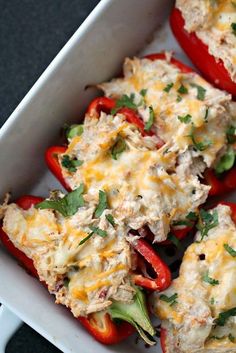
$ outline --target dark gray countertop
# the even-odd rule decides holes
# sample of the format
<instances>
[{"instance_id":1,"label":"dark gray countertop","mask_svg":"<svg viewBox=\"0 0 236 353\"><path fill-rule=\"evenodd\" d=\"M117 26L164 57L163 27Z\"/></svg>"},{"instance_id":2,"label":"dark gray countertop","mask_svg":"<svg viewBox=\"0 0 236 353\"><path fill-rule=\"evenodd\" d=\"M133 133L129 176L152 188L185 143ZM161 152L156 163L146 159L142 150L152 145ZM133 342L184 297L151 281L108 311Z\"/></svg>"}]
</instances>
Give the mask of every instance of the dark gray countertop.
<instances>
[{"instance_id":1,"label":"dark gray countertop","mask_svg":"<svg viewBox=\"0 0 236 353\"><path fill-rule=\"evenodd\" d=\"M98 0L0 0L0 103L0 126L2 125L47 66L99 1ZM10 341L6 349L6 353L54 353L61 352L26 325L23 326Z\"/></svg>"}]
</instances>

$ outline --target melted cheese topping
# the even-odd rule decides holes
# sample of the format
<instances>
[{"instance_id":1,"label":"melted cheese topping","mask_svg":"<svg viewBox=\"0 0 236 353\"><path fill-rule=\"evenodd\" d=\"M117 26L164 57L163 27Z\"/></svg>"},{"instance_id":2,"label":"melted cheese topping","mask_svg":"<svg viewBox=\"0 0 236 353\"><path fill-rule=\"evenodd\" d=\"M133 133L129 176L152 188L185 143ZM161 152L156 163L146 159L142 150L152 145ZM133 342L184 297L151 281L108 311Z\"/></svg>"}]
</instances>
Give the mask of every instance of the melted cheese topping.
<instances>
[{"instance_id":1,"label":"melted cheese topping","mask_svg":"<svg viewBox=\"0 0 236 353\"><path fill-rule=\"evenodd\" d=\"M234 316L230 317L223 326L214 325L214 320L218 317L220 313L236 307L236 259L225 250L225 244L236 250L236 227L230 217L231 211L229 207L220 205L215 209L218 214L219 224L208 232L208 234L202 241L200 231L197 235L196 242L189 246L184 256L180 271L179 277L173 281L171 287L163 293L170 296L177 292L177 303L171 306L170 304L162 300L156 301L154 305L156 312L163 321L163 326L167 328L170 336L168 343L168 348L167 352L190 352L194 350L198 352L207 352L214 348L234 348L233 352L236 348L236 342L232 343L229 339L229 335L235 336L236 320ZM202 280L206 274L212 279L218 282L214 285Z\"/></svg>"},{"instance_id":2,"label":"melted cheese topping","mask_svg":"<svg viewBox=\"0 0 236 353\"><path fill-rule=\"evenodd\" d=\"M125 122L123 115L111 116L103 113L99 119L85 118L84 132L80 139L72 140L65 154L83 161L83 164L72 173L63 167L63 174L71 188L75 188L82 181L90 198L98 202L98 190L102 190L107 193L109 206L113 209L116 217L130 228L138 229L147 224L152 230L158 241L166 239L170 224L174 220L181 219L191 211L195 211L200 203L205 201L208 190L207 186L200 184L196 175L191 175L180 168L176 168L178 155L172 147L163 146L159 151L156 147L156 137L143 137L135 127ZM116 159L112 158L111 149L119 135L124 139L126 146L125 150ZM88 143L93 135L93 145Z\"/></svg>"},{"instance_id":3,"label":"melted cheese topping","mask_svg":"<svg viewBox=\"0 0 236 353\"><path fill-rule=\"evenodd\" d=\"M236 37L232 29L231 24L236 22L236 3L231 0L219 0L215 1L209 0L194 0L190 1L186 0L177 0L176 7L180 9L185 19L185 29L190 32L196 32L196 34L208 47L210 53L218 59L223 60L224 64L228 71L233 81L236 82Z\"/></svg>"},{"instance_id":4,"label":"melted cheese topping","mask_svg":"<svg viewBox=\"0 0 236 353\"><path fill-rule=\"evenodd\" d=\"M205 202L210 188L201 183L199 179L206 167L211 167L226 147L226 129L231 124L234 107L228 94L215 89L195 74L185 74L167 61L135 60L126 59L124 69L124 77L101 85L107 95L116 98L121 98L123 94L129 95L133 94L138 113L145 123L149 120L150 105L154 111L153 131L159 136L142 136L137 127L127 122L122 114L108 115L102 112L98 120L92 116L85 116L83 135L74 137L70 142L65 154L60 156L60 161L64 178L71 189L76 189L82 182L85 187L84 197L85 206L80 208L73 217L63 218L57 211L32 209L25 211L13 204L5 205L0 211L4 215L4 230L15 245L33 260L41 280L46 282L50 292L55 294L57 302L69 306L75 316L84 315L102 310L109 306L113 299L129 302L133 299L133 289L130 283L131 253L126 237L131 229L139 229L147 224L155 236L154 241L161 241L166 239L172 221L183 220L190 211L196 212L199 205ZM95 210L99 202L99 189L107 194L108 207L99 218L95 218ZM81 245L80 242L90 234L92 225L107 232L107 236L103 238L96 234ZM71 171L63 161L65 155L71 160L78 160L82 163ZM118 140L123 140L123 147L118 155L114 158L114 149ZM173 320L179 323L183 320L182 314L172 311ZM114 228L105 217L109 212L114 218L116 224ZM207 142L208 146L203 149L196 148L197 144ZM198 99L199 86L204 92L204 97ZM161 137L164 144L161 148L157 149ZM144 98L140 93L141 89L147 90ZM165 88L170 83L172 87L167 93ZM180 93L182 85L188 92ZM180 121L190 115L190 121ZM221 276L221 263L217 269ZM165 307L162 316L167 315ZM215 251L212 243L211 248Z\"/></svg>"},{"instance_id":5,"label":"melted cheese topping","mask_svg":"<svg viewBox=\"0 0 236 353\"><path fill-rule=\"evenodd\" d=\"M48 210L39 210L34 208L24 211L14 204L10 204L7 209L4 219L3 228L17 248L21 250L32 259L42 281L46 282L50 291L56 295L57 302L69 306L75 316L85 315L91 312L104 309L111 304L111 299L120 297L128 301L132 299L133 290L130 285L128 273L131 266L129 246L124 237L126 229L118 223L114 229L105 218L106 210L100 220L91 220L96 207L82 207L73 217L65 218ZM107 236L103 238L95 234L81 246L80 242L91 232L89 228L90 223L107 231ZM125 297L119 293L121 284L129 294ZM68 281L68 287L63 286L64 280Z\"/></svg>"},{"instance_id":6,"label":"melted cheese topping","mask_svg":"<svg viewBox=\"0 0 236 353\"><path fill-rule=\"evenodd\" d=\"M123 94L128 95L135 94L135 101L138 106L138 112L145 122L149 119L149 107L152 106L155 113L154 129L157 135L164 141L172 144L179 153L183 153L188 148L193 145L193 141L189 136L192 130L192 125L194 125L194 135L196 138L196 142L211 141L210 146L202 151L197 151L198 155L202 157L209 168L213 164L217 155L226 143L225 136L225 130L231 119L230 107L234 105L230 102L231 96L213 87L198 75L194 73L183 73L176 67L168 62L168 60L161 60L151 61L147 59L135 59L125 59L124 70L124 77L99 85L104 91L107 96L117 99L121 98ZM143 88L147 89L144 99L144 105L138 105L142 98L140 93ZM187 115L191 116L188 123L184 123L177 117L184 117ZM165 88L171 85L169 92L165 92ZM204 91L199 99L199 89ZM181 93L181 87L184 87L185 93Z\"/></svg>"}]
</instances>

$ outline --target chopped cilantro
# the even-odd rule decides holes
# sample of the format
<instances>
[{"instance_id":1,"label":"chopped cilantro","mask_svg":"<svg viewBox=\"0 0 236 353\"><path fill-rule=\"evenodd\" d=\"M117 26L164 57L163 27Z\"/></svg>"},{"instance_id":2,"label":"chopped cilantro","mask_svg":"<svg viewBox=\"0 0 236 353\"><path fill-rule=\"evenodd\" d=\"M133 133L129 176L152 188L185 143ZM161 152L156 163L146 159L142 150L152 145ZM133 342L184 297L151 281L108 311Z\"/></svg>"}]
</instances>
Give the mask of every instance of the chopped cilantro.
<instances>
[{"instance_id":1,"label":"chopped cilantro","mask_svg":"<svg viewBox=\"0 0 236 353\"><path fill-rule=\"evenodd\" d=\"M170 306L172 306L177 303L178 294L176 293L175 292L172 296L168 297L168 296L164 294L160 295L160 300L164 301L170 304Z\"/></svg>"},{"instance_id":2,"label":"chopped cilantro","mask_svg":"<svg viewBox=\"0 0 236 353\"><path fill-rule=\"evenodd\" d=\"M145 97L147 93L147 89L143 89L139 92L142 97Z\"/></svg>"},{"instance_id":3,"label":"chopped cilantro","mask_svg":"<svg viewBox=\"0 0 236 353\"><path fill-rule=\"evenodd\" d=\"M168 93L169 93L171 89L174 85L174 83L171 83L167 84L165 88L162 90L164 91Z\"/></svg>"},{"instance_id":4,"label":"chopped cilantro","mask_svg":"<svg viewBox=\"0 0 236 353\"><path fill-rule=\"evenodd\" d=\"M209 109L211 108L207 107L205 113L204 119L207 124L208 120L206 119L208 119Z\"/></svg>"},{"instance_id":5,"label":"chopped cilantro","mask_svg":"<svg viewBox=\"0 0 236 353\"><path fill-rule=\"evenodd\" d=\"M181 121L181 122L186 124L190 122L192 118L193 117L189 114L188 114L184 116L178 116L178 120Z\"/></svg>"},{"instance_id":6,"label":"chopped cilantro","mask_svg":"<svg viewBox=\"0 0 236 353\"><path fill-rule=\"evenodd\" d=\"M232 316L236 316L236 307L232 308L226 311L220 313L217 319L214 320L216 321L214 321L217 326L224 326L227 320Z\"/></svg>"},{"instance_id":7,"label":"chopped cilantro","mask_svg":"<svg viewBox=\"0 0 236 353\"><path fill-rule=\"evenodd\" d=\"M210 304L213 305L215 304L215 299L212 297L210 300Z\"/></svg>"},{"instance_id":8,"label":"chopped cilantro","mask_svg":"<svg viewBox=\"0 0 236 353\"><path fill-rule=\"evenodd\" d=\"M167 241L168 240L174 244L178 249L181 249L182 247L181 243L177 237L172 233L170 232L167 237Z\"/></svg>"},{"instance_id":9,"label":"chopped cilantro","mask_svg":"<svg viewBox=\"0 0 236 353\"><path fill-rule=\"evenodd\" d=\"M214 279L210 277L209 278L209 273L208 271L202 276L202 280L207 283L213 286L215 286L219 284L219 281Z\"/></svg>"},{"instance_id":10,"label":"chopped cilantro","mask_svg":"<svg viewBox=\"0 0 236 353\"><path fill-rule=\"evenodd\" d=\"M152 127L154 120L154 111L152 106L150 106L149 109L149 119L145 124L144 130L147 131L149 131Z\"/></svg>"},{"instance_id":11,"label":"chopped cilantro","mask_svg":"<svg viewBox=\"0 0 236 353\"><path fill-rule=\"evenodd\" d=\"M80 241L79 246L83 244L88 240L95 234L96 234L102 237L106 237L107 236L107 232L106 231L94 226L89 226L89 227L91 230L91 232L84 238Z\"/></svg>"},{"instance_id":12,"label":"chopped cilantro","mask_svg":"<svg viewBox=\"0 0 236 353\"><path fill-rule=\"evenodd\" d=\"M209 230L215 227L219 224L218 219L218 214L216 210L213 211L213 213L208 212L203 209L201 209L199 215L200 215L200 219L197 225L197 229L200 231L201 235L201 239L202 241L204 237L208 235Z\"/></svg>"},{"instance_id":13,"label":"chopped cilantro","mask_svg":"<svg viewBox=\"0 0 236 353\"><path fill-rule=\"evenodd\" d=\"M121 153L125 151L126 147L126 143L124 139L120 136L119 135L117 139L116 140L116 141L111 150L111 154L113 159L116 160L117 160Z\"/></svg>"},{"instance_id":14,"label":"chopped cilantro","mask_svg":"<svg viewBox=\"0 0 236 353\"><path fill-rule=\"evenodd\" d=\"M107 236L107 232L106 231L101 229L98 227L93 226L89 226L89 227L93 233L94 233L102 237L106 237Z\"/></svg>"},{"instance_id":15,"label":"chopped cilantro","mask_svg":"<svg viewBox=\"0 0 236 353\"><path fill-rule=\"evenodd\" d=\"M80 241L79 246L83 244L93 236L94 232L90 232L87 236Z\"/></svg>"},{"instance_id":16,"label":"chopped cilantro","mask_svg":"<svg viewBox=\"0 0 236 353\"><path fill-rule=\"evenodd\" d=\"M194 83L192 83L191 86L197 89L197 99L203 101L205 99L206 89L199 85Z\"/></svg>"},{"instance_id":17,"label":"chopped cilantro","mask_svg":"<svg viewBox=\"0 0 236 353\"><path fill-rule=\"evenodd\" d=\"M192 221L196 221L198 219L198 215L194 212L190 211L186 217L188 220Z\"/></svg>"},{"instance_id":18,"label":"chopped cilantro","mask_svg":"<svg viewBox=\"0 0 236 353\"><path fill-rule=\"evenodd\" d=\"M182 84L181 85L178 89L177 92L181 94L187 94L188 93L188 89Z\"/></svg>"},{"instance_id":19,"label":"chopped cilantro","mask_svg":"<svg viewBox=\"0 0 236 353\"><path fill-rule=\"evenodd\" d=\"M178 102L182 101L182 98L179 94L176 99L177 103Z\"/></svg>"},{"instance_id":20,"label":"chopped cilantro","mask_svg":"<svg viewBox=\"0 0 236 353\"><path fill-rule=\"evenodd\" d=\"M220 159L217 164L215 168L216 173L219 174L220 174L231 169L233 166L235 162L235 153L232 147L229 147L226 152Z\"/></svg>"},{"instance_id":21,"label":"chopped cilantro","mask_svg":"<svg viewBox=\"0 0 236 353\"><path fill-rule=\"evenodd\" d=\"M84 186L85 185L81 184L78 188L64 196L64 197L57 200L45 200L35 206L35 208L42 209L53 209L59 212L65 217L69 217L73 215L77 212L80 207L84 206L84 200L82 195L84 191Z\"/></svg>"},{"instance_id":22,"label":"chopped cilantro","mask_svg":"<svg viewBox=\"0 0 236 353\"><path fill-rule=\"evenodd\" d=\"M236 250L235 250L227 244L225 242L224 247L224 248L232 257L236 257Z\"/></svg>"},{"instance_id":23,"label":"chopped cilantro","mask_svg":"<svg viewBox=\"0 0 236 353\"><path fill-rule=\"evenodd\" d=\"M62 157L62 161L61 163L64 168L68 169L69 172L76 172L77 168L78 167L82 165L83 163L83 161L76 159L77 158L71 159L69 155L65 155Z\"/></svg>"},{"instance_id":24,"label":"chopped cilantro","mask_svg":"<svg viewBox=\"0 0 236 353\"><path fill-rule=\"evenodd\" d=\"M108 208L107 197L106 193L104 191L100 190L99 191L99 202L95 210L95 217L98 218L100 217L105 209Z\"/></svg>"},{"instance_id":25,"label":"chopped cilantro","mask_svg":"<svg viewBox=\"0 0 236 353\"><path fill-rule=\"evenodd\" d=\"M226 134L227 140L229 144L232 144L236 142L236 127L235 127L231 125L231 127L230 125L226 131Z\"/></svg>"},{"instance_id":26,"label":"chopped cilantro","mask_svg":"<svg viewBox=\"0 0 236 353\"><path fill-rule=\"evenodd\" d=\"M231 23L231 28L234 35L236 36L236 23Z\"/></svg>"},{"instance_id":27,"label":"chopped cilantro","mask_svg":"<svg viewBox=\"0 0 236 353\"><path fill-rule=\"evenodd\" d=\"M108 222L109 222L114 228L116 224L113 216L111 215L113 214L108 214L105 216Z\"/></svg>"},{"instance_id":28,"label":"chopped cilantro","mask_svg":"<svg viewBox=\"0 0 236 353\"><path fill-rule=\"evenodd\" d=\"M130 96L126 95L126 94L121 96L121 98L116 101L115 108L114 107L111 111L111 114L115 115L117 111L121 108L126 107L135 110L137 110L137 106L138 107L134 100L135 100L135 94L133 93L132 92Z\"/></svg>"},{"instance_id":29,"label":"chopped cilantro","mask_svg":"<svg viewBox=\"0 0 236 353\"><path fill-rule=\"evenodd\" d=\"M204 140L204 141L197 142L195 136L194 137L195 128L193 124L190 132L190 134L186 137L190 137L192 140L192 142L195 148L200 151L204 151L205 150L212 145L212 142L208 140Z\"/></svg>"}]
</instances>

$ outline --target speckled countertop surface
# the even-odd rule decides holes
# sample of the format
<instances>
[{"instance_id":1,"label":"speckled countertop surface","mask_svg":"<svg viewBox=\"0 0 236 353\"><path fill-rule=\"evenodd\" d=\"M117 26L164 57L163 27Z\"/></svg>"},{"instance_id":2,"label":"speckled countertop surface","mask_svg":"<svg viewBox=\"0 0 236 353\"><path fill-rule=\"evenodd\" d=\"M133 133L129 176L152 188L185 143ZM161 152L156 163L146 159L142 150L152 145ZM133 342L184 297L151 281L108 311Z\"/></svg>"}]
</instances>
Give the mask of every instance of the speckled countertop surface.
<instances>
[{"instance_id":1,"label":"speckled countertop surface","mask_svg":"<svg viewBox=\"0 0 236 353\"><path fill-rule=\"evenodd\" d=\"M0 0L0 126L2 125L38 78L55 56L99 1L98 0ZM54 353L61 352L26 325L23 325L10 341L7 346L6 353Z\"/></svg>"}]
</instances>

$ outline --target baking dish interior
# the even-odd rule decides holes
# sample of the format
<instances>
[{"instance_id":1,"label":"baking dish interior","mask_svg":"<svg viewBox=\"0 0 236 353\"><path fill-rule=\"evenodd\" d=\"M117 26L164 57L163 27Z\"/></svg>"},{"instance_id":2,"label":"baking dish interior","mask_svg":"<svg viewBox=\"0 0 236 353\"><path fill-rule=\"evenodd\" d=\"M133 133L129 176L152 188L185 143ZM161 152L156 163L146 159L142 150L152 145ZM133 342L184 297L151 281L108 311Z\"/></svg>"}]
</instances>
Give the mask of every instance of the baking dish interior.
<instances>
[{"instance_id":1,"label":"baking dish interior","mask_svg":"<svg viewBox=\"0 0 236 353\"><path fill-rule=\"evenodd\" d=\"M47 171L43 158L44 152L48 146L60 143L60 129L65 122L73 123L82 121L84 112L89 101L100 92L91 86L97 83L109 79L121 71L121 65L125 56L141 55L164 50L174 50L178 58L189 64L188 60L181 50L170 32L167 21L168 15L173 4L173 0L150 0L146 1L136 0L102 0L93 12L62 50L49 67L40 78L0 131L0 194L1 198L8 191L13 192L13 199L23 194L32 194L42 196L47 196L50 189L58 189L62 188L52 175ZM93 353L96 349L101 353L127 351L131 353L144 352L144 343L135 344L135 336L117 346L105 347L94 341L91 337L72 316L67 309L54 304L54 299L41 285L38 281L30 277L6 252L0 245L0 301L5 304L31 326L64 352L74 352ZM159 345L149 349L149 353L161 351ZM230 199L234 200L235 196L231 195Z\"/></svg>"}]
</instances>

